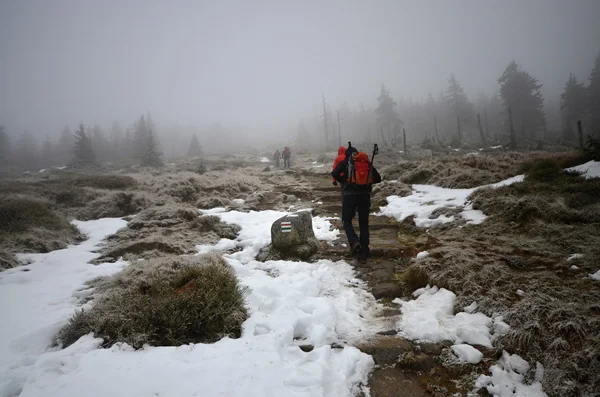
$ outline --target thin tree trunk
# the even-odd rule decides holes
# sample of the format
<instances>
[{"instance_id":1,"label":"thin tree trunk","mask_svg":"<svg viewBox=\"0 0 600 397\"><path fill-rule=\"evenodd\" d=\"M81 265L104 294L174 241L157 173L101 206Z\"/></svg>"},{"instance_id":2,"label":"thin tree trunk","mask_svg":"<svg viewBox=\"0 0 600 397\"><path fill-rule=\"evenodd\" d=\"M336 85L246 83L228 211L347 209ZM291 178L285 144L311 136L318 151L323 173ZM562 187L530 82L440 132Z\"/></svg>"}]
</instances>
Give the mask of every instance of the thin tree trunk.
<instances>
[{"instance_id":1,"label":"thin tree trunk","mask_svg":"<svg viewBox=\"0 0 600 397\"><path fill-rule=\"evenodd\" d=\"M487 107L484 107L484 117L485 129L486 137L487 137L491 138L489 126L488 122L487 111Z\"/></svg>"},{"instance_id":2,"label":"thin tree trunk","mask_svg":"<svg viewBox=\"0 0 600 397\"><path fill-rule=\"evenodd\" d=\"M517 140L516 133L514 128L512 115L512 111L511 107L508 107L509 123L509 127L511 140L509 146L512 150L517 148Z\"/></svg>"},{"instance_id":3,"label":"thin tree trunk","mask_svg":"<svg viewBox=\"0 0 600 397\"><path fill-rule=\"evenodd\" d=\"M457 123L458 139L458 143L460 149L462 146L462 138L461 125L460 118L461 117L457 116Z\"/></svg>"},{"instance_id":4,"label":"thin tree trunk","mask_svg":"<svg viewBox=\"0 0 600 397\"><path fill-rule=\"evenodd\" d=\"M403 129L403 140L404 154L407 159L408 156L407 148L406 137L406 132L404 128Z\"/></svg>"},{"instance_id":5,"label":"thin tree trunk","mask_svg":"<svg viewBox=\"0 0 600 397\"><path fill-rule=\"evenodd\" d=\"M582 150L584 147L583 132L582 127L582 123L580 119L579 121L578 119L577 124L579 139L579 145Z\"/></svg>"},{"instance_id":6,"label":"thin tree trunk","mask_svg":"<svg viewBox=\"0 0 600 397\"><path fill-rule=\"evenodd\" d=\"M323 113L324 125L325 145L325 149L327 149L329 145L328 136L327 114L326 109L326 105L324 95L322 95L323 103Z\"/></svg>"},{"instance_id":7,"label":"thin tree trunk","mask_svg":"<svg viewBox=\"0 0 600 397\"><path fill-rule=\"evenodd\" d=\"M488 146L484 133L481 123L480 116L479 112L477 115L478 126L480 135L482 142L486 148Z\"/></svg>"},{"instance_id":8,"label":"thin tree trunk","mask_svg":"<svg viewBox=\"0 0 600 397\"><path fill-rule=\"evenodd\" d=\"M338 128L338 146L341 146L341 136L340 119L339 110L337 110L337 114Z\"/></svg>"},{"instance_id":9,"label":"thin tree trunk","mask_svg":"<svg viewBox=\"0 0 600 397\"><path fill-rule=\"evenodd\" d=\"M441 142L438 129L436 116L434 114L434 125L436 137L439 143L441 144Z\"/></svg>"},{"instance_id":10,"label":"thin tree trunk","mask_svg":"<svg viewBox=\"0 0 600 397\"><path fill-rule=\"evenodd\" d=\"M384 136L383 129L383 125L380 125L380 134L382 141L385 147L386 145L387 147L387 143Z\"/></svg>"}]
</instances>

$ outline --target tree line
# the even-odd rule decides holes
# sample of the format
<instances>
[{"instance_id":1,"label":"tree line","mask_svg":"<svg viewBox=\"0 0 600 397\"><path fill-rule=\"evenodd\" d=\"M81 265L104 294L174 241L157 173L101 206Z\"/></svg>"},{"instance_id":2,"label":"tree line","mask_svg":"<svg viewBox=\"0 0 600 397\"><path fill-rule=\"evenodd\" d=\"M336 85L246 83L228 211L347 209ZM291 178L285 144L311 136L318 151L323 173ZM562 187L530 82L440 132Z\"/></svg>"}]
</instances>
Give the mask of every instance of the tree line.
<instances>
[{"instance_id":1,"label":"tree line","mask_svg":"<svg viewBox=\"0 0 600 397\"><path fill-rule=\"evenodd\" d=\"M81 167L115 162L155 167L163 165L163 154L157 138L156 127L150 115L142 116L129 128L124 131L116 121L107 133L99 125L88 126L81 122L73 133L68 125L61 132L58 138L53 139L47 135L41 146L32 133L25 131L15 139L11 139L5 127L0 125L0 166L13 166L25 169L31 170L62 166ZM202 156L203 151L196 135L192 135L187 153L188 157L195 157Z\"/></svg>"},{"instance_id":2,"label":"tree line","mask_svg":"<svg viewBox=\"0 0 600 397\"><path fill-rule=\"evenodd\" d=\"M323 97L323 114L317 118L311 132L305 127L311 123L303 120L298 128L297 142L305 135L323 135L312 138L330 149L341 141L341 135L349 139L380 142L384 145L396 146L405 131L411 143L440 144L458 147L467 142L478 145L505 144L514 146L539 144L540 141L573 144L578 141L577 121L581 120L586 135L593 135L600 130L600 53L595 60L588 86L581 83L572 73L567 81L558 105L554 107L545 103L541 92L542 84L513 60L497 79L499 90L491 95L479 93L474 100L469 99L454 73L449 76L447 89L434 96L431 92L425 100L395 100L385 85L381 86L376 108L366 108L362 104L354 110L344 103L337 112L342 121L337 124ZM555 120L560 120L560 125L549 126L548 113Z\"/></svg>"}]
</instances>

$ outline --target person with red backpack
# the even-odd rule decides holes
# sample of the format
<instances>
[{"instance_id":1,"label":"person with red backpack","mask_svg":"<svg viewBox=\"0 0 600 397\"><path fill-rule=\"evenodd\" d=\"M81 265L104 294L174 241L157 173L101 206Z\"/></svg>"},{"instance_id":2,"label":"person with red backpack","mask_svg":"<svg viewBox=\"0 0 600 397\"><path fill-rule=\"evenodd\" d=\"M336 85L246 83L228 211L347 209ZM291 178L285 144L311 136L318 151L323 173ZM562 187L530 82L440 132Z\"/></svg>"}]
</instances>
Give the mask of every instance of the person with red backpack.
<instances>
[{"instance_id":1,"label":"person with red backpack","mask_svg":"<svg viewBox=\"0 0 600 397\"><path fill-rule=\"evenodd\" d=\"M281 155L278 149L277 149L273 157L276 164L276 167L279 168L280 164Z\"/></svg>"},{"instance_id":2,"label":"person with red backpack","mask_svg":"<svg viewBox=\"0 0 600 397\"><path fill-rule=\"evenodd\" d=\"M379 150L375 144L371 162L366 152L359 152L350 145L346 151L346 155L343 161L339 162L331 174L334 179L342 185L342 221L352 255L358 254L358 262L365 264L370 254L369 243L369 216L371 205L371 199L372 185L381 182L381 176L372 164L373 158ZM356 211L358 215L360 237L356 235L352 222Z\"/></svg>"}]
</instances>

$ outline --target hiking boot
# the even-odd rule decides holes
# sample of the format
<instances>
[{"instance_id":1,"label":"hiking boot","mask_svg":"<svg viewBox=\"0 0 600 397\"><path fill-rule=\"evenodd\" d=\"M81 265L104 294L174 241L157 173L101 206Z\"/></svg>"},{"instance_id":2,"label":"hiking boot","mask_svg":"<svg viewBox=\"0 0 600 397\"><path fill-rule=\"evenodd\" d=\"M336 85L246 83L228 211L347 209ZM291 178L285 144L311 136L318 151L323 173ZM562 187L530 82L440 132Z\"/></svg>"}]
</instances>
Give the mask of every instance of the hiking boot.
<instances>
[{"instance_id":1,"label":"hiking boot","mask_svg":"<svg viewBox=\"0 0 600 397\"><path fill-rule=\"evenodd\" d=\"M353 256L358 254L360 250L361 247L359 242L357 241L350 245L350 255L352 255Z\"/></svg>"}]
</instances>

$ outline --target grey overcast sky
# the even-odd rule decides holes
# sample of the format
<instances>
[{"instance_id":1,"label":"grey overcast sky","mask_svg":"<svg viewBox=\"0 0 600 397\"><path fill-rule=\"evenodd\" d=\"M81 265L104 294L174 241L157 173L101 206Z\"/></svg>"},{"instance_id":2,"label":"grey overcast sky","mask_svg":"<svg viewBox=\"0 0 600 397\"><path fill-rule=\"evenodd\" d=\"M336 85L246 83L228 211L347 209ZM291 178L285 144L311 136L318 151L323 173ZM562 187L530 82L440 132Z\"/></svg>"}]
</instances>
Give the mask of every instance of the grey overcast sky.
<instances>
[{"instance_id":1,"label":"grey overcast sky","mask_svg":"<svg viewBox=\"0 0 600 397\"><path fill-rule=\"evenodd\" d=\"M490 93L498 89L496 80L512 58L543 83L546 97L559 95L571 71L586 81L600 47L600 0L362 0L248 1L208 0L0 0L0 122L16 132L25 128L37 133L55 133L66 124L74 125L80 121L107 125L115 118L127 124L138 115L149 110L160 123L202 124L219 120L223 123L269 124L275 120L290 121L312 114L323 92L334 108L342 103L374 105L381 83L385 83L394 97L421 98L431 91L435 96L447 86L447 78L453 71L471 98L481 90Z\"/></svg>"}]
</instances>

